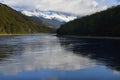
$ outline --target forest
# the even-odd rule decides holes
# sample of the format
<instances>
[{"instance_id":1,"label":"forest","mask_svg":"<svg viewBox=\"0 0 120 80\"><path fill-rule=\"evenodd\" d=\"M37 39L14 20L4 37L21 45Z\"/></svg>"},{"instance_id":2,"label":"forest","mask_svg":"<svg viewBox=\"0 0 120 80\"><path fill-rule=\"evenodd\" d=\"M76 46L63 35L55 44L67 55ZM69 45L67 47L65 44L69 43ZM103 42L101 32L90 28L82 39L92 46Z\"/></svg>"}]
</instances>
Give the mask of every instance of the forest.
<instances>
[{"instance_id":1,"label":"forest","mask_svg":"<svg viewBox=\"0 0 120 80\"><path fill-rule=\"evenodd\" d=\"M84 17L74 20L62 25L57 31L58 35L72 35L87 36L120 36L120 5L116 6L109 8L106 10L92 14L93 15L88 15Z\"/></svg>"}]
</instances>

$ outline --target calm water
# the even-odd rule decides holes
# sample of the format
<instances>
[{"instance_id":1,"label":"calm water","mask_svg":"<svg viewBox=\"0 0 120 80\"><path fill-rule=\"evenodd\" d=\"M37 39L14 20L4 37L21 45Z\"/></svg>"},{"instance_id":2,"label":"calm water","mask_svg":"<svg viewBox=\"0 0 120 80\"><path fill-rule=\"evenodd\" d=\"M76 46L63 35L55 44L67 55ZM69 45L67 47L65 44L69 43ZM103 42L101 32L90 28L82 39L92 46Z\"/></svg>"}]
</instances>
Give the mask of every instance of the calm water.
<instances>
[{"instance_id":1,"label":"calm water","mask_svg":"<svg viewBox=\"0 0 120 80\"><path fill-rule=\"evenodd\" d=\"M114 40L112 39L95 39L75 38L69 38L59 37L59 38L53 35L43 34L37 34L35 35L14 36L1 36L0 39L0 80L120 80L120 40L118 39Z\"/></svg>"}]
</instances>

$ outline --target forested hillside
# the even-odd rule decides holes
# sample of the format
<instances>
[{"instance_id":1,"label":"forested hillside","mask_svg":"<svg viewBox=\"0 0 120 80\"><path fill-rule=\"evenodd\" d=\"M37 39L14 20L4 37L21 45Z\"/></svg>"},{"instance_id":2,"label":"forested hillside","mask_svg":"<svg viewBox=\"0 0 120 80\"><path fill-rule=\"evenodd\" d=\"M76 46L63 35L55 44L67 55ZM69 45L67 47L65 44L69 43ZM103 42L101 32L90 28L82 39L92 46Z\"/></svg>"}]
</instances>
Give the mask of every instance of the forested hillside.
<instances>
[{"instance_id":1,"label":"forested hillside","mask_svg":"<svg viewBox=\"0 0 120 80\"><path fill-rule=\"evenodd\" d=\"M21 13L14 10L6 5L0 3L0 34L24 34L35 33L39 33L43 32L42 33L46 32L50 32L54 30L53 28L48 27L48 25L46 25L41 22L26 16L22 14Z\"/></svg>"},{"instance_id":2,"label":"forested hillside","mask_svg":"<svg viewBox=\"0 0 120 80\"><path fill-rule=\"evenodd\" d=\"M58 35L73 35L88 36L120 36L120 6L115 6L117 7L113 7L108 9L104 11L98 12L94 14L83 17L67 23L61 26L57 31Z\"/></svg>"}]
</instances>

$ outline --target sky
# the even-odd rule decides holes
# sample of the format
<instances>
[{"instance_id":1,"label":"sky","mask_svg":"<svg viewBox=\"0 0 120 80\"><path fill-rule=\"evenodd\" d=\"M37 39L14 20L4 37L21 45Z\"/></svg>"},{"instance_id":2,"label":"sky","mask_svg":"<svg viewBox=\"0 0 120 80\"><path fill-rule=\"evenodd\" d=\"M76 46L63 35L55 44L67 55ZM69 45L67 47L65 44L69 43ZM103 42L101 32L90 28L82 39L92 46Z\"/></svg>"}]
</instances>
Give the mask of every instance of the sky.
<instances>
[{"instance_id":1,"label":"sky","mask_svg":"<svg viewBox=\"0 0 120 80\"><path fill-rule=\"evenodd\" d=\"M8 5L11 7L16 8L14 9L21 8L28 10L37 10L35 9L44 10L42 11L47 10L59 11L66 12L75 14L84 15L92 14L92 13L107 9L109 7L114 6L112 5L117 5L120 1L120 0L0 0L0 2Z\"/></svg>"}]
</instances>

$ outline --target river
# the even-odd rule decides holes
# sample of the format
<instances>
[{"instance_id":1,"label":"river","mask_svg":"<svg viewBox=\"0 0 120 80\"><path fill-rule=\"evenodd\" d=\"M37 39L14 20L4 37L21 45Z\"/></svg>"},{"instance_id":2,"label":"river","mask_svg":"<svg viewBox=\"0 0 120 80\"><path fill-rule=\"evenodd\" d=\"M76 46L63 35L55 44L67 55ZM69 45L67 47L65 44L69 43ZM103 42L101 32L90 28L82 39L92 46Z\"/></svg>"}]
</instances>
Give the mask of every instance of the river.
<instances>
[{"instance_id":1,"label":"river","mask_svg":"<svg viewBox=\"0 0 120 80\"><path fill-rule=\"evenodd\" d=\"M54 35L50 34L34 34L30 35L20 35L14 36L16 35L10 36L1 36L0 39L0 80L120 80L120 40L118 39L104 39L84 38L78 38L62 37L58 37Z\"/></svg>"}]
</instances>

